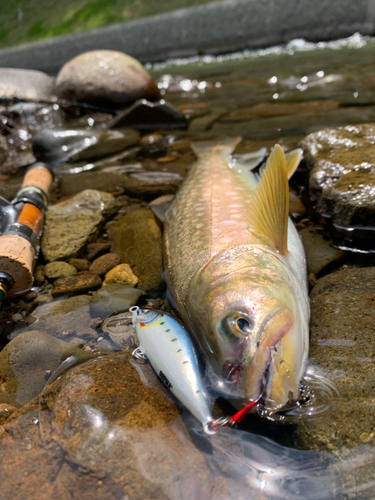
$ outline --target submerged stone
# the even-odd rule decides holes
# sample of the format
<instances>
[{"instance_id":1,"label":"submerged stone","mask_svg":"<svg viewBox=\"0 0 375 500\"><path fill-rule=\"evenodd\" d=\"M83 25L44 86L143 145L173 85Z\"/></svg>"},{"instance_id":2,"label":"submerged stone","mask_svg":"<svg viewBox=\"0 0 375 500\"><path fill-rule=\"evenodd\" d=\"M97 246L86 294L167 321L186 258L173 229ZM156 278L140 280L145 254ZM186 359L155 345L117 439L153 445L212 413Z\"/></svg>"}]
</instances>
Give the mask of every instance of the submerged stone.
<instances>
[{"instance_id":1,"label":"submerged stone","mask_svg":"<svg viewBox=\"0 0 375 500\"><path fill-rule=\"evenodd\" d=\"M138 285L143 291L160 293L164 287L162 260L162 237L160 229L151 210L147 209L139 209L125 216L110 227L110 236L113 242L114 249L121 257L122 262L128 263L139 280Z\"/></svg>"},{"instance_id":2,"label":"submerged stone","mask_svg":"<svg viewBox=\"0 0 375 500\"><path fill-rule=\"evenodd\" d=\"M373 426L375 418L375 408L372 395L375 382L375 338L374 333L375 311L375 294L374 290L375 267L343 269L319 279L311 293L311 346L309 355L322 369L328 380L336 387L338 394L333 393L327 401L328 409L315 418L305 418L298 424L297 435L297 442L304 447L310 447L333 450L362 444L364 435L369 436L368 441L375 445Z\"/></svg>"},{"instance_id":3,"label":"submerged stone","mask_svg":"<svg viewBox=\"0 0 375 500\"><path fill-rule=\"evenodd\" d=\"M113 129L123 129L130 128L145 131L160 130L183 129L187 128L187 121L184 115L170 104L163 100L153 103L143 99L136 102L129 108L122 112L110 122L109 127Z\"/></svg>"},{"instance_id":4,"label":"submerged stone","mask_svg":"<svg viewBox=\"0 0 375 500\"><path fill-rule=\"evenodd\" d=\"M139 132L132 130L121 131L87 130L44 129L35 136L33 142L33 151L37 160L59 165L69 161L88 160L110 155L116 153L136 144L139 142Z\"/></svg>"},{"instance_id":5,"label":"submerged stone","mask_svg":"<svg viewBox=\"0 0 375 500\"><path fill-rule=\"evenodd\" d=\"M0 396L0 403L7 403L18 406L23 405L39 394L45 386L50 376L68 356L75 356L78 360L83 361L90 359L92 355L56 338L40 330L33 330L21 334L11 341L0 353L0 375L2 382L2 390Z\"/></svg>"},{"instance_id":6,"label":"submerged stone","mask_svg":"<svg viewBox=\"0 0 375 500\"><path fill-rule=\"evenodd\" d=\"M64 278L57 279L53 284L52 292L52 296L56 297L56 296L68 294L74 294L83 293L96 290L102 285L102 281L99 275L89 273L81 273L77 275Z\"/></svg>"},{"instance_id":7,"label":"submerged stone","mask_svg":"<svg viewBox=\"0 0 375 500\"><path fill-rule=\"evenodd\" d=\"M147 98L151 100L159 98L160 94L156 84L148 73L136 59L122 52L107 50L97 50L89 52L82 53L65 64L58 74L56 81L56 89L58 96L68 100L89 103L97 105L118 108L122 108L139 98Z\"/></svg>"},{"instance_id":8,"label":"submerged stone","mask_svg":"<svg viewBox=\"0 0 375 500\"><path fill-rule=\"evenodd\" d=\"M322 130L309 135L301 143L305 153L305 159L310 170L309 179L310 196L315 203L316 211L329 219L334 229L334 242L339 246L354 249L375 251L375 148L374 144L375 136L375 124L360 124Z\"/></svg>"},{"instance_id":9,"label":"submerged stone","mask_svg":"<svg viewBox=\"0 0 375 500\"><path fill-rule=\"evenodd\" d=\"M117 283L132 287L136 286L138 282L138 278L134 274L128 264L123 263L118 265L111 270L105 275L105 279L103 285L105 286L111 283Z\"/></svg>"},{"instance_id":10,"label":"submerged stone","mask_svg":"<svg viewBox=\"0 0 375 500\"><path fill-rule=\"evenodd\" d=\"M114 198L111 194L93 190L87 190L70 199L52 206L47 210L45 218L45 226L41 243L41 249L45 259L48 261L59 260L66 260L77 256L84 246L89 242L90 238L94 238L97 233L98 227L104 220L103 214L114 207Z\"/></svg>"},{"instance_id":11,"label":"submerged stone","mask_svg":"<svg viewBox=\"0 0 375 500\"><path fill-rule=\"evenodd\" d=\"M144 294L143 290L133 288L117 283L111 283L101 288L90 298L90 312L92 317L94 318L98 317L102 319L105 319L114 314L127 311L133 306L136 305L140 297Z\"/></svg>"},{"instance_id":12,"label":"submerged stone","mask_svg":"<svg viewBox=\"0 0 375 500\"><path fill-rule=\"evenodd\" d=\"M104 255L94 260L90 267L90 272L99 276L103 277L110 271L115 267L121 263L121 257L116 253L112 252Z\"/></svg>"},{"instance_id":13,"label":"submerged stone","mask_svg":"<svg viewBox=\"0 0 375 500\"><path fill-rule=\"evenodd\" d=\"M44 274L46 278L51 280L73 276L77 274L77 269L72 265L62 261L57 261L46 264L44 268Z\"/></svg>"},{"instance_id":14,"label":"submerged stone","mask_svg":"<svg viewBox=\"0 0 375 500\"><path fill-rule=\"evenodd\" d=\"M329 241L325 240L321 234L317 233L313 227L306 227L299 232L305 249L308 271L310 273L318 274L329 265L343 258L346 253L338 249L333 248Z\"/></svg>"}]
</instances>

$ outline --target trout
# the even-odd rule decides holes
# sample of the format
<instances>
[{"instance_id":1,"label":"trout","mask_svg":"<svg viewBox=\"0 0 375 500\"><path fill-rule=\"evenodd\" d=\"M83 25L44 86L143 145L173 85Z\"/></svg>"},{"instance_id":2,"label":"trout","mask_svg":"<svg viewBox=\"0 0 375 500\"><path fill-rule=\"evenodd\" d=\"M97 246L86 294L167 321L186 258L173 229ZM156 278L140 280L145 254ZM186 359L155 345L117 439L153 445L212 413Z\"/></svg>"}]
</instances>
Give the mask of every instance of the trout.
<instances>
[{"instance_id":1,"label":"trout","mask_svg":"<svg viewBox=\"0 0 375 500\"><path fill-rule=\"evenodd\" d=\"M306 367L308 351L309 319L310 314L307 284L306 261L303 246L295 227L288 217L289 203L289 191L288 180L297 168L303 153L298 149L287 156L279 145L275 146L260 177L231 163L231 153L242 138L236 138L220 144L197 143L191 146L198 157L166 215L165 226L165 271L170 298L198 343L206 364L210 383L226 397L237 402L236 406L262 398L266 408L276 411L289 401L298 399L300 382Z\"/></svg>"}]
</instances>

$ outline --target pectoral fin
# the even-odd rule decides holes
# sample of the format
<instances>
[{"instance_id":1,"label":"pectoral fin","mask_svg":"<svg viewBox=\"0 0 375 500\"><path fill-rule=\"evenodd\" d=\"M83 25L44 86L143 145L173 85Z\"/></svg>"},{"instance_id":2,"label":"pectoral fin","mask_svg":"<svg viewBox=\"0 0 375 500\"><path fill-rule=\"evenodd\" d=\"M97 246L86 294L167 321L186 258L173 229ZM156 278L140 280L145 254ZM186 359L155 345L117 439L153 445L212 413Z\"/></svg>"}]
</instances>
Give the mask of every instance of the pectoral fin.
<instances>
[{"instance_id":1,"label":"pectoral fin","mask_svg":"<svg viewBox=\"0 0 375 500\"><path fill-rule=\"evenodd\" d=\"M288 251L287 246L288 211L289 211L289 191L287 169L287 161L283 150L280 145L275 145L271 154L268 160L262 176L254 192L249 215L251 227L264 236L268 244L273 248L285 255ZM295 160L291 163L295 165Z\"/></svg>"}]
</instances>

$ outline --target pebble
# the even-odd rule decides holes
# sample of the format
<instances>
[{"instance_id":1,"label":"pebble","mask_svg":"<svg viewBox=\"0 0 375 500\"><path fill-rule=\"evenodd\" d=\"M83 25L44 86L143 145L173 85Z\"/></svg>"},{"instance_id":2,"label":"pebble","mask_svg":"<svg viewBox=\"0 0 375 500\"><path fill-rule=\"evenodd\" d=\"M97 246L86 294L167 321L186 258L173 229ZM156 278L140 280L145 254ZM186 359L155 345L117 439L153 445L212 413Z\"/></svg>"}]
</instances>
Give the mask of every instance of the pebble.
<instances>
[{"instance_id":1,"label":"pebble","mask_svg":"<svg viewBox=\"0 0 375 500\"><path fill-rule=\"evenodd\" d=\"M133 306L137 304L140 297L145 293L141 290L128 287L121 284L111 283L100 289L96 292L94 294L90 300L90 312L92 317L99 317L103 320L114 314L127 311Z\"/></svg>"},{"instance_id":2,"label":"pebble","mask_svg":"<svg viewBox=\"0 0 375 500\"><path fill-rule=\"evenodd\" d=\"M77 269L72 265L62 261L57 261L46 264L44 268L44 274L46 278L51 280L73 276L77 273Z\"/></svg>"},{"instance_id":3,"label":"pebble","mask_svg":"<svg viewBox=\"0 0 375 500\"><path fill-rule=\"evenodd\" d=\"M110 237L113 242L114 249L121 257L122 262L128 263L134 273L138 278L138 285L143 291L159 293L164 289L162 258L162 237L160 229L151 210L149 209L140 209L125 216L114 224L110 230Z\"/></svg>"},{"instance_id":4,"label":"pebble","mask_svg":"<svg viewBox=\"0 0 375 500\"><path fill-rule=\"evenodd\" d=\"M117 253L108 253L94 260L90 267L90 271L92 274L96 274L102 277L106 275L110 271L121 262L121 257Z\"/></svg>"},{"instance_id":5,"label":"pebble","mask_svg":"<svg viewBox=\"0 0 375 500\"><path fill-rule=\"evenodd\" d=\"M139 132L133 130L117 131L93 129L89 130L44 129L35 135L33 141L33 152L37 160L58 165L68 161L91 160L111 155L117 153L138 143L140 137Z\"/></svg>"},{"instance_id":6,"label":"pebble","mask_svg":"<svg viewBox=\"0 0 375 500\"><path fill-rule=\"evenodd\" d=\"M183 114L169 103L163 100L154 103L141 99L115 117L108 125L111 129L121 129L130 128L142 131L162 130L183 129L187 128L187 120Z\"/></svg>"},{"instance_id":7,"label":"pebble","mask_svg":"<svg viewBox=\"0 0 375 500\"><path fill-rule=\"evenodd\" d=\"M46 74L39 71L22 69L8 68L0 68L0 97L9 99L14 98L35 101L52 98L54 89L52 79Z\"/></svg>"},{"instance_id":8,"label":"pebble","mask_svg":"<svg viewBox=\"0 0 375 500\"><path fill-rule=\"evenodd\" d=\"M72 198L54 205L47 210L45 216L45 226L41 242L41 250L46 261L66 260L77 256L84 247L97 233L98 226L103 222L105 213L111 210L114 206L115 200L111 194L93 190L85 190Z\"/></svg>"},{"instance_id":9,"label":"pebble","mask_svg":"<svg viewBox=\"0 0 375 500\"><path fill-rule=\"evenodd\" d=\"M65 342L55 338L47 333L39 330L31 330L20 335L13 339L0 353L0 375L2 382L2 390L0 394L0 403L8 403L16 406L23 405L39 394L43 389L46 383L45 375L47 371L53 372L59 367L62 361L70 356L76 356L81 362L92 357L92 356L76 348Z\"/></svg>"},{"instance_id":10,"label":"pebble","mask_svg":"<svg viewBox=\"0 0 375 500\"><path fill-rule=\"evenodd\" d=\"M78 272L83 271L89 270L90 266L91 265L89 261L85 259L80 259L74 258L76 259L70 259L69 264L75 267Z\"/></svg>"},{"instance_id":11,"label":"pebble","mask_svg":"<svg viewBox=\"0 0 375 500\"><path fill-rule=\"evenodd\" d=\"M308 272L317 275L329 265L340 260L346 255L344 251L334 248L321 234L317 233L313 227L306 227L299 232L301 238L304 245L307 262Z\"/></svg>"},{"instance_id":12,"label":"pebble","mask_svg":"<svg viewBox=\"0 0 375 500\"><path fill-rule=\"evenodd\" d=\"M34 282L36 286L41 286L43 283L45 279L44 270L44 266L42 265L37 265L34 272Z\"/></svg>"},{"instance_id":13,"label":"pebble","mask_svg":"<svg viewBox=\"0 0 375 500\"><path fill-rule=\"evenodd\" d=\"M91 243L87 245L87 257L89 261L93 261L94 260L105 253L109 250L111 246L111 242L106 242L104 243Z\"/></svg>"},{"instance_id":14,"label":"pebble","mask_svg":"<svg viewBox=\"0 0 375 500\"><path fill-rule=\"evenodd\" d=\"M56 91L58 96L71 101L84 102L106 107L122 108L139 98L157 99L160 94L155 82L139 62L130 56L122 52L107 50L96 50L89 52L82 53L65 64L60 71L56 79Z\"/></svg>"},{"instance_id":15,"label":"pebble","mask_svg":"<svg viewBox=\"0 0 375 500\"><path fill-rule=\"evenodd\" d=\"M78 275L65 278L61 278L57 280L53 283L52 296L55 297L60 295L69 294L77 294L95 290L99 288L102 284L101 278L97 275L89 273L78 274Z\"/></svg>"},{"instance_id":16,"label":"pebble","mask_svg":"<svg viewBox=\"0 0 375 500\"><path fill-rule=\"evenodd\" d=\"M128 264L123 263L118 265L106 274L103 286L113 283L117 283L132 287L136 286L138 282L138 278L134 274Z\"/></svg>"}]
</instances>

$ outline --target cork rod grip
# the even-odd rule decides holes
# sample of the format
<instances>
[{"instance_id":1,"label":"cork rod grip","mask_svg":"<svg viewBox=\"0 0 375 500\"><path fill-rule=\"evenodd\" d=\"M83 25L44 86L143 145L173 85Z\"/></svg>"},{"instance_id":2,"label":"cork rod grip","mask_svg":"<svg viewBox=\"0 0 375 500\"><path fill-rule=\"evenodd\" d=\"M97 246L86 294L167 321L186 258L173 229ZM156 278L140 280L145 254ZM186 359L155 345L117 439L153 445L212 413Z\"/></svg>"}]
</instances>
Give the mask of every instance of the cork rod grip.
<instances>
[{"instance_id":1,"label":"cork rod grip","mask_svg":"<svg viewBox=\"0 0 375 500\"><path fill-rule=\"evenodd\" d=\"M23 181L22 188L29 186L34 186L38 187L43 190L47 197L52 184L53 178L52 173L46 168L40 165L37 165L26 172L25 176Z\"/></svg>"}]
</instances>

